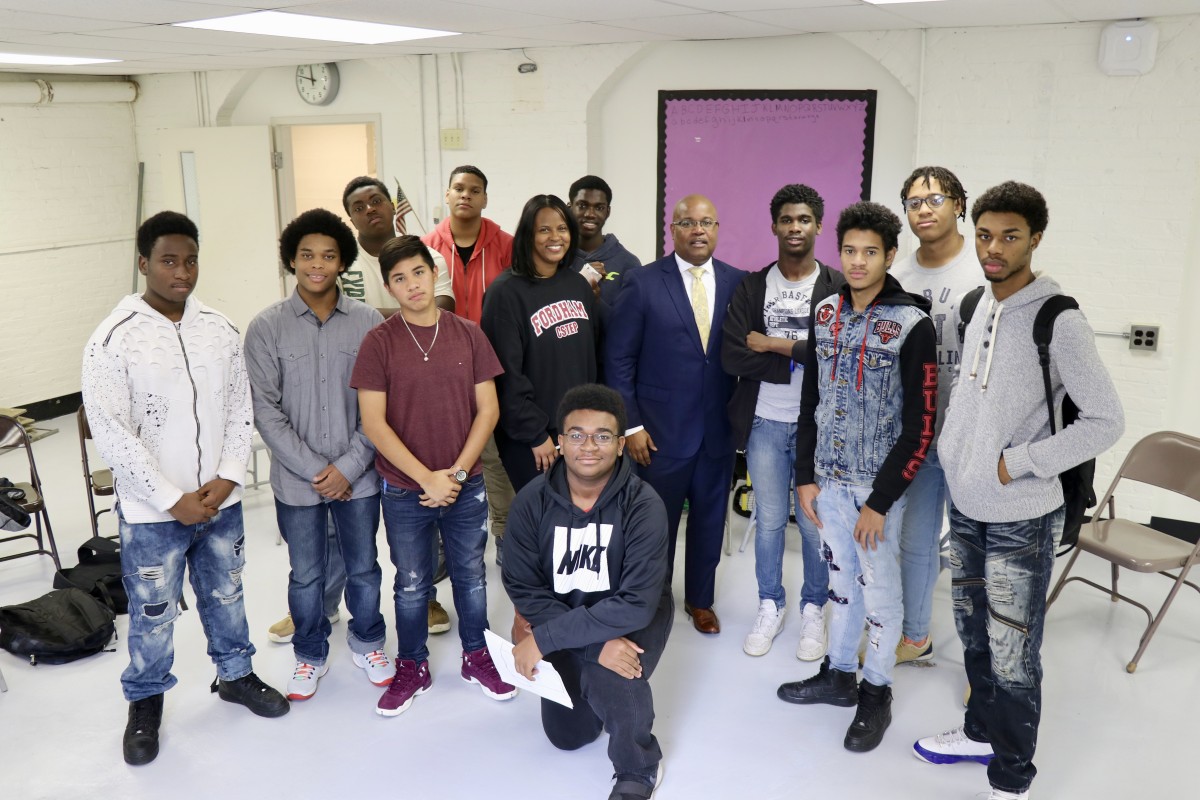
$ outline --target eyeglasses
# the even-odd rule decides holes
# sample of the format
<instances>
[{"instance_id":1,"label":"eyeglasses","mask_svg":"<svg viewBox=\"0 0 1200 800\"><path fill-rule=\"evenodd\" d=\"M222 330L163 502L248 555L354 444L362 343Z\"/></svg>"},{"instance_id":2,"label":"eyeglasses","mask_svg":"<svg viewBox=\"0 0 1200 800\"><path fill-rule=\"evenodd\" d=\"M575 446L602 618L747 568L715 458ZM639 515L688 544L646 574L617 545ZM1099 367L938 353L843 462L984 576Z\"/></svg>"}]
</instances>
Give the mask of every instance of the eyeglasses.
<instances>
[{"instance_id":1,"label":"eyeglasses","mask_svg":"<svg viewBox=\"0 0 1200 800\"><path fill-rule=\"evenodd\" d=\"M590 439L597 447L602 447L612 444L617 437L613 434L608 432L585 433L573 430L564 435L568 443L574 446L581 446Z\"/></svg>"},{"instance_id":2,"label":"eyeglasses","mask_svg":"<svg viewBox=\"0 0 1200 800\"><path fill-rule=\"evenodd\" d=\"M705 230L709 230L719 225L719 221L709 218L705 218L701 220L685 219L671 222L672 227L677 227L686 231L699 227Z\"/></svg>"},{"instance_id":3,"label":"eyeglasses","mask_svg":"<svg viewBox=\"0 0 1200 800\"><path fill-rule=\"evenodd\" d=\"M938 193L934 193L924 197L911 197L904 200L903 205L910 211L918 211L923 203L927 203L930 209L936 209L941 207L951 197Z\"/></svg>"}]
</instances>

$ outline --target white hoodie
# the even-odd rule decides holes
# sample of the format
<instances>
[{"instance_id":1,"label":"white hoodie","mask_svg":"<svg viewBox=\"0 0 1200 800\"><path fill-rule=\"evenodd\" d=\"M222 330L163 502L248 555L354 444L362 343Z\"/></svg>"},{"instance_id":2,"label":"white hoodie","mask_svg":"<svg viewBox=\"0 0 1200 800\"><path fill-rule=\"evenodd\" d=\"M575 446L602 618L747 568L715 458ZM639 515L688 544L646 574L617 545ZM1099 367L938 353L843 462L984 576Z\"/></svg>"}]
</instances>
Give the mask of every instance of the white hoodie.
<instances>
[{"instance_id":1,"label":"white hoodie","mask_svg":"<svg viewBox=\"0 0 1200 800\"><path fill-rule=\"evenodd\" d=\"M172 521L169 510L185 494L220 476L237 484L221 508L240 502L253 433L252 407L239 333L226 317L189 297L180 323L173 323L135 294L124 298L93 334L83 353L82 391L91 430L101 455L113 471L121 514L130 524Z\"/></svg>"}]
</instances>

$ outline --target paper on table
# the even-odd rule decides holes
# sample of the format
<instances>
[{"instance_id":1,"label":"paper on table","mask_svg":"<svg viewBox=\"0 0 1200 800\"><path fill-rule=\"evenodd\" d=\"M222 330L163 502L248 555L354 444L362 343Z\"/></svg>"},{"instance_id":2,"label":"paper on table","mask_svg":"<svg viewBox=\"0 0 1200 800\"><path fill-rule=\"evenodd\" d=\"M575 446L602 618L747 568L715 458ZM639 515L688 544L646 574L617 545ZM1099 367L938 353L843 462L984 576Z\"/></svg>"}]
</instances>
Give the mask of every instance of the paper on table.
<instances>
[{"instance_id":1,"label":"paper on table","mask_svg":"<svg viewBox=\"0 0 1200 800\"><path fill-rule=\"evenodd\" d=\"M540 659L537 665L537 673L533 681L528 680L516 671L513 653L514 645L502 637L489 630L485 630L484 635L492 659L504 681L569 708L573 708L573 703L565 688L561 677L550 663Z\"/></svg>"}]
</instances>

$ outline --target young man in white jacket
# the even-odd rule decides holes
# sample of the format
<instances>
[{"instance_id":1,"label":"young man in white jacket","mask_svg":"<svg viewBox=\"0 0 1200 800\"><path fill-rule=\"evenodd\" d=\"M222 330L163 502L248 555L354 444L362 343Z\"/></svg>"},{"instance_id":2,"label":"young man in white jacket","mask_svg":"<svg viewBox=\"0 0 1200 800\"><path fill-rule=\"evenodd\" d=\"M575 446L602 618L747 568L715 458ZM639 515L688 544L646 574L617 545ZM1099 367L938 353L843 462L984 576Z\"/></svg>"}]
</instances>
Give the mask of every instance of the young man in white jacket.
<instances>
[{"instance_id":1,"label":"young man in white jacket","mask_svg":"<svg viewBox=\"0 0 1200 800\"><path fill-rule=\"evenodd\" d=\"M123 745L125 762L138 766L156 758L164 695L178 680L170 672L173 657L173 630L186 565L189 571L199 613L218 676L212 688L222 699L244 705L259 716L278 717L289 711L289 701L254 675L243 598L244 538L241 496L253 429L251 399L238 332L226 317L191 298L198 276L198 232L192 220L175 212L162 212L148 219L138 230L139 269L147 281L144 295L125 297L92 335L83 355L82 392L97 449L115 474L124 584L129 597L129 665L121 676L123 691L130 705Z\"/></svg>"}]
</instances>

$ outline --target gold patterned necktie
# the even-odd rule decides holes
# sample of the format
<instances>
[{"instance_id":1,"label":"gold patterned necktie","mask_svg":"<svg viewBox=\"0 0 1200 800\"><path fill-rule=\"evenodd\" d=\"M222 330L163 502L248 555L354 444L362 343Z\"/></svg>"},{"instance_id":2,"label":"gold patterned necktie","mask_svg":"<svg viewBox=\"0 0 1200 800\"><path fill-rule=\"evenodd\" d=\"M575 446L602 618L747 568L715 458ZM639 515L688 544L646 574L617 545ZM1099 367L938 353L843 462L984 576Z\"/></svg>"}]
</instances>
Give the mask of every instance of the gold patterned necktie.
<instances>
[{"instance_id":1,"label":"gold patterned necktie","mask_svg":"<svg viewBox=\"0 0 1200 800\"><path fill-rule=\"evenodd\" d=\"M691 304L696 323L699 331L702 350L706 351L710 332L710 325L709 308L706 290L702 278L705 270L701 267L692 267L688 270L693 276L691 296Z\"/></svg>"}]
</instances>

